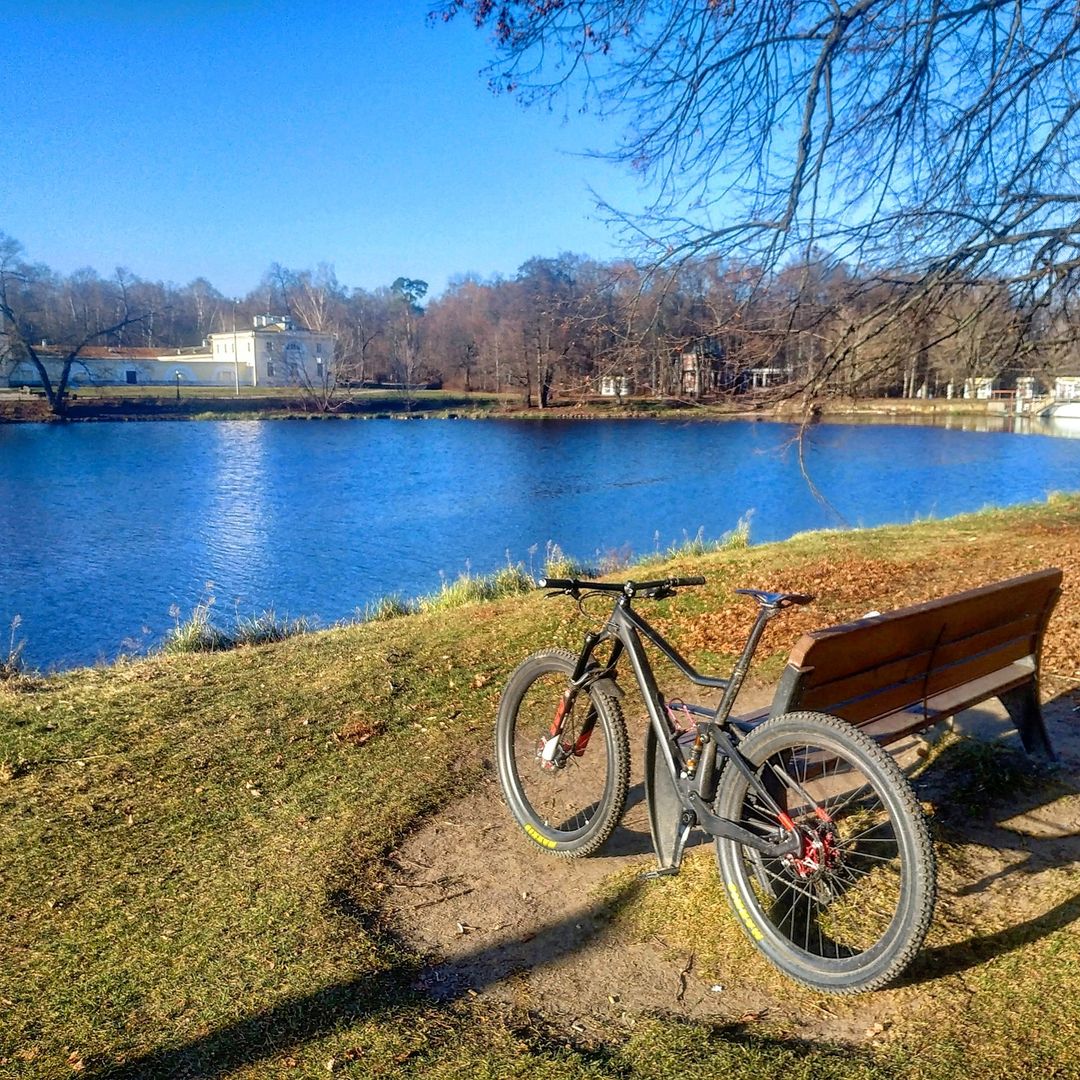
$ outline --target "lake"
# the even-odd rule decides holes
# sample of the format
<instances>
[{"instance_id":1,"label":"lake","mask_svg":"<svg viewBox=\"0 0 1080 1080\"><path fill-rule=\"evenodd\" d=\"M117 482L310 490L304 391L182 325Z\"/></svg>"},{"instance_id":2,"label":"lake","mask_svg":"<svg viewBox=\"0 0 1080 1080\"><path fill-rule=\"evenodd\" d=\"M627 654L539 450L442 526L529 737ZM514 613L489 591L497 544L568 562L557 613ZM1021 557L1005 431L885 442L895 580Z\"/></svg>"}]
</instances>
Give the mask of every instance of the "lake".
<instances>
[{"instance_id":1,"label":"lake","mask_svg":"<svg viewBox=\"0 0 1080 1080\"><path fill-rule=\"evenodd\" d=\"M645 555L693 537L720 538L751 512L751 542L773 541L806 529L880 524L1042 499L1052 490L1080 490L1080 439L881 424L815 425L802 445L805 465L822 498L815 497L800 473L794 426L766 422L590 421L375 421L360 422L234 421L0 426L0 650L6 654L10 622L19 615L26 662L39 667L70 667L152 647L174 622L212 595L220 622L273 609L280 616L315 616L323 625L356 615L366 604L389 594L413 596L437 590L443 575L490 572L510 559L540 573L548 543L585 562L613 553Z\"/></svg>"}]
</instances>

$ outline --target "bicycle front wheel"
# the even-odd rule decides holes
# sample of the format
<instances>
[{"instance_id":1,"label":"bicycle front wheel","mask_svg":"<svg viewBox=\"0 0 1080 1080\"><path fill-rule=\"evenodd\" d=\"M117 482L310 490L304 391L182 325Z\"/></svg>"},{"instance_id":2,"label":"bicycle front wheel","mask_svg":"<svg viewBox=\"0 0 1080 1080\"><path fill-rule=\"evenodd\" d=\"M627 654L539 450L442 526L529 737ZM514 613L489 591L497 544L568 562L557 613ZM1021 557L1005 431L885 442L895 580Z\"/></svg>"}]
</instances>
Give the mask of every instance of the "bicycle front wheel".
<instances>
[{"instance_id":1,"label":"bicycle front wheel","mask_svg":"<svg viewBox=\"0 0 1080 1080\"><path fill-rule=\"evenodd\" d=\"M716 802L716 813L763 837L777 840L792 822L801 833L802 848L794 854L771 858L731 840L716 840L718 864L730 904L745 933L774 965L801 984L826 992L845 994L877 989L896 979L920 949L932 918L936 888L933 849L925 817L906 778L885 750L844 720L822 714L793 713L768 720L739 743L740 752L771 797L772 806L730 765L724 769Z\"/></svg>"},{"instance_id":2,"label":"bicycle front wheel","mask_svg":"<svg viewBox=\"0 0 1080 1080\"><path fill-rule=\"evenodd\" d=\"M499 780L507 806L528 837L541 848L558 856L577 857L593 854L611 834L623 814L629 783L629 747L625 722L615 696L595 684L566 697L577 658L563 649L548 649L530 656L514 671L502 695L496 723L496 766Z\"/></svg>"}]
</instances>

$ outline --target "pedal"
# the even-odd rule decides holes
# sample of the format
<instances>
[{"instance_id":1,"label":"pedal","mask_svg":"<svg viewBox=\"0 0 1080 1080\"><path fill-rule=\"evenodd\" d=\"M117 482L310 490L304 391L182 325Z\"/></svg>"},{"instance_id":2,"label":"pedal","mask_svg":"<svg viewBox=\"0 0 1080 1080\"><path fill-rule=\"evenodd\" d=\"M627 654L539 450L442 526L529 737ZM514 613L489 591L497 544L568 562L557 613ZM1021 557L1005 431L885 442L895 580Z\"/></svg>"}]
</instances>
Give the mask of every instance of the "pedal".
<instances>
[{"instance_id":1,"label":"pedal","mask_svg":"<svg viewBox=\"0 0 1080 1080\"><path fill-rule=\"evenodd\" d=\"M680 871L678 866L661 867L654 870L643 872L638 875L640 880L650 880L677 875Z\"/></svg>"}]
</instances>

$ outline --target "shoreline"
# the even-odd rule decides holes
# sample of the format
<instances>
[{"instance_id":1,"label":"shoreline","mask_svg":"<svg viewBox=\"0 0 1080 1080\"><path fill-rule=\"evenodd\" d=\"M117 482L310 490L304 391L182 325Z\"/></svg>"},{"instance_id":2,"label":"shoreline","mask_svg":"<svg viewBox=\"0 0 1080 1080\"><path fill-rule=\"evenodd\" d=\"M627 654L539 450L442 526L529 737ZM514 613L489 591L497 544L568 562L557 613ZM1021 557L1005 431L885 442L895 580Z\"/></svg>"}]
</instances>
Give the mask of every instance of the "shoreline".
<instances>
[{"instance_id":1,"label":"shoreline","mask_svg":"<svg viewBox=\"0 0 1080 1080\"><path fill-rule=\"evenodd\" d=\"M504 419L537 421L642 420L718 421L730 420L764 420L788 423L875 420L903 423L936 423L952 420L991 420L997 422L1040 419L1038 412L1017 412L1012 401L968 401L961 399L828 399L810 404L776 399L703 403L680 399L633 399L613 405L598 401L554 403L543 409L530 408L491 394L424 390L410 402L398 394L377 392L345 400L325 411L302 399L280 395L205 396L194 395L177 401L168 396L74 395L62 417L51 413L43 397L0 392L0 423L69 423L236 420Z\"/></svg>"}]
</instances>

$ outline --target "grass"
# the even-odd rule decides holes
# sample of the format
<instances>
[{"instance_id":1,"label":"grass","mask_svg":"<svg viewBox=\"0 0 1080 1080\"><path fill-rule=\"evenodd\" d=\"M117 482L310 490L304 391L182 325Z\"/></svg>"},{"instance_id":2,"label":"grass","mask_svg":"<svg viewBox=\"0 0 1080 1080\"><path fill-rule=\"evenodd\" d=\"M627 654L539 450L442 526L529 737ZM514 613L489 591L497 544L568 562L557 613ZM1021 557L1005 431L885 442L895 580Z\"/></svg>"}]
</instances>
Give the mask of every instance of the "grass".
<instances>
[{"instance_id":1,"label":"grass","mask_svg":"<svg viewBox=\"0 0 1080 1080\"><path fill-rule=\"evenodd\" d=\"M24 673L24 667L22 657L25 641L18 637L18 632L22 622L21 616L15 615L10 624L9 640L6 655L0 653L0 682L20 678Z\"/></svg>"},{"instance_id":2,"label":"grass","mask_svg":"<svg viewBox=\"0 0 1080 1080\"><path fill-rule=\"evenodd\" d=\"M445 612L468 605L497 600L527 592L535 588L535 583L521 566L509 565L490 575L473 575L467 570L451 581L444 579L439 591L419 598L413 605L414 610L423 613L436 613Z\"/></svg>"},{"instance_id":3,"label":"grass","mask_svg":"<svg viewBox=\"0 0 1080 1080\"><path fill-rule=\"evenodd\" d=\"M702 526L692 538L684 534L684 542L670 546L666 553L666 559L673 559L706 555L710 553L728 550L738 550L749 547L750 539L751 519L754 512L751 508L741 515L734 529L718 540L706 540Z\"/></svg>"},{"instance_id":4,"label":"grass","mask_svg":"<svg viewBox=\"0 0 1080 1080\"><path fill-rule=\"evenodd\" d=\"M168 654L221 651L282 641L290 637L311 632L315 629L314 622L303 617L295 618L280 616L272 609L250 616L237 615L230 630L223 629L211 618L215 599L210 595L197 604L188 619L181 621L178 608L172 608L176 623L161 646L161 652Z\"/></svg>"},{"instance_id":5,"label":"grass","mask_svg":"<svg viewBox=\"0 0 1080 1080\"><path fill-rule=\"evenodd\" d=\"M590 578L598 575L599 570L566 554L557 542L549 541L546 547L545 557L542 577L552 579Z\"/></svg>"},{"instance_id":6,"label":"grass","mask_svg":"<svg viewBox=\"0 0 1080 1080\"><path fill-rule=\"evenodd\" d=\"M545 644L573 644L585 627L572 606L516 593L478 604L485 590L450 582L440 591L470 598L464 608L433 602L418 612L225 652L179 653L0 686L0 906L4 919L0 988L0 1075L16 1077L316 1076L618 1078L698 1077L915 1078L1080 1075L1071 1009L1080 998L1079 879L1075 867L1004 879L1002 903L979 914L947 905L912 984L841 1004L789 985L757 958L726 911L707 853L694 858L681 878L650 883L615 920L627 935L660 933L674 950L685 949L691 927L704 932L696 970L717 981L765 987L784 1006L778 1014L706 1025L635 1016L598 1041L509 1006L467 996L438 1004L413 988L420 959L383 919L380 897L387 857L407 833L489 774L490 734L500 683L523 655ZM750 617L731 597L734 585L797 585L823 593L813 618L818 624L880 605L880 590L907 600L951 591L961 556L968 577L1056 562L1079 570L1080 500L990 515L675 557L664 571L706 574L709 586L656 606L666 633L692 656L725 654ZM794 1038L786 1014L841 1015L862 1031L867 1010L898 1016L882 1036L853 1049ZM1047 665L1062 669L1077 656L1078 606L1068 588L1047 640ZM978 880L979 850L943 840L944 864L957 881ZM798 633L799 612L782 631L765 639L761 671L776 663ZM1009 901L1023 897L1027 915L1014 915Z\"/></svg>"},{"instance_id":7,"label":"grass","mask_svg":"<svg viewBox=\"0 0 1080 1080\"><path fill-rule=\"evenodd\" d=\"M315 632L318 628L314 620L303 617L278 616L273 609L251 616L237 615L230 629L224 629L213 618L215 599L212 593L195 606L188 618L181 620L178 607L171 610L176 623L159 649L166 655L203 652L215 652L282 641L291 637ZM410 601L397 594L380 598L359 611L355 623L380 622L420 613L446 612L457 608L519 595L535 588L535 582L522 566L508 562L507 566L487 575L473 575L468 569L452 580L444 579L438 591ZM337 625L339 629L350 624L346 621ZM4 669L0 663L0 678Z\"/></svg>"},{"instance_id":8,"label":"grass","mask_svg":"<svg viewBox=\"0 0 1080 1080\"><path fill-rule=\"evenodd\" d=\"M969 813L978 812L982 807L1002 801L1010 796L1030 790L1039 783L1040 777L1032 771L1030 761L1021 751L999 743L988 743L948 735L936 743L927 757L925 768L932 767L938 774L946 776L952 807Z\"/></svg>"}]
</instances>

